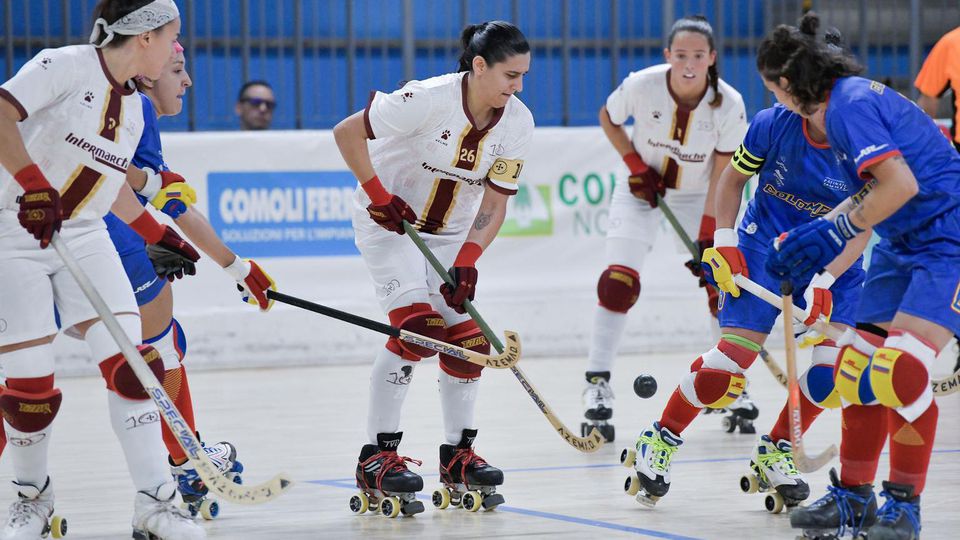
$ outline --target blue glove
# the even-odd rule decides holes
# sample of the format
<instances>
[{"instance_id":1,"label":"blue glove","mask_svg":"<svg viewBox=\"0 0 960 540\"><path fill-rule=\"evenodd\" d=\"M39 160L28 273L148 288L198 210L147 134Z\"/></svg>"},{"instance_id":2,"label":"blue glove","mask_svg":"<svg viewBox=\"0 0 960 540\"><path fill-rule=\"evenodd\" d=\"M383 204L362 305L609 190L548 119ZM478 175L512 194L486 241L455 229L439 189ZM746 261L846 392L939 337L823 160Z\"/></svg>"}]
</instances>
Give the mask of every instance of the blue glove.
<instances>
[{"instance_id":1,"label":"blue glove","mask_svg":"<svg viewBox=\"0 0 960 540\"><path fill-rule=\"evenodd\" d=\"M822 217L795 228L779 237L774 244L774 251L767 257L766 268L769 273L780 278L788 279L794 283L808 283L817 272L824 268L842 252L848 240L854 237L860 231L851 225L842 228ZM840 216L845 223L850 224L845 216ZM845 230L847 235L840 231Z\"/></svg>"}]
</instances>

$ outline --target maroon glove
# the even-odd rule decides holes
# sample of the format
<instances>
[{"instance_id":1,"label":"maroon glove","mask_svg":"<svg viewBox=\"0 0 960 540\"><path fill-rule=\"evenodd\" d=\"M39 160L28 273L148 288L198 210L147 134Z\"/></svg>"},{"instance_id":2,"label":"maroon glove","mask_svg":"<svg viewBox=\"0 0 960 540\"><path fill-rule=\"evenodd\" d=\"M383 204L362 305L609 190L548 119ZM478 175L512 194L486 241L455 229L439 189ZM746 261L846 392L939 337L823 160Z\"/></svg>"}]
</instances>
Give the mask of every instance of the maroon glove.
<instances>
[{"instance_id":1,"label":"maroon glove","mask_svg":"<svg viewBox=\"0 0 960 540\"><path fill-rule=\"evenodd\" d=\"M366 208L372 220L387 230L400 234L404 234L403 221L415 223L417 218L410 206L400 197L387 192L376 175L360 185L371 199L371 204Z\"/></svg>"},{"instance_id":2,"label":"maroon glove","mask_svg":"<svg viewBox=\"0 0 960 540\"><path fill-rule=\"evenodd\" d=\"M440 292L448 306L458 313L462 314L467 311L463 305L466 300L473 300L475 293L478 276L478 272L474 264L482 253L482 246L473 242L465 242L461 248L452 268L448 271L453 279L455 286L444 283L440 288Z\"/></svg>"},{"instance_id":3,"label":"maroon glove","mask_svg":"<svg viewBox=\"0 0 960 540\"><path fill-rule=\"evenodd\" d=\"M60 230L63 218L60 196L59 192L51 186L36 164L32 164L15 173L15 180L24 188L25 192L19 199L19 207L18 218L21 225L40 242L40 248L46 248L49 244L53 234Z\"/></svg>"},{"instance_id":4,"label":"maroon glove","mask_svg":"<svg viewBox=\"0 0 960 540\"><path fill-rule=\"evenodd\" d=\"M641 157L636 152L632 152L622 157L624 161L627 165L631 174L628 180L629 189L635 197L645 200L654 208L658 207L657 195L665 196L666 188L662 178L659 173L643 162Z\"/></svg>"}]
</instances>

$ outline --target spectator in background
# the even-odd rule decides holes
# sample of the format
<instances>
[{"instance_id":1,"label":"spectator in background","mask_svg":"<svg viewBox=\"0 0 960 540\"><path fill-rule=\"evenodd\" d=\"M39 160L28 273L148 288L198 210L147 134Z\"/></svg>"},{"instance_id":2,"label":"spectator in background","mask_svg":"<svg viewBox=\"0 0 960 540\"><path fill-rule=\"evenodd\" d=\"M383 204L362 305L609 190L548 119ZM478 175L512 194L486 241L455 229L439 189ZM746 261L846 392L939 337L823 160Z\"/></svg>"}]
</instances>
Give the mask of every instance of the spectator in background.
<instances>
[{"instance_id":1,"label":"spectator in background","mask_svg":"<svg viewBox=\"0 0 960 540\"><path fill-rule=\"evenodd\" d=\"M276 101L272 87L268 82L261 80L254 80L245 83L240 89L235 109L236 113L240 120L241 130L269 130L273 119L273 113L276 107Z\"/></svg>"},{"instance_id":2,"label":"spectator in background","mask_svg":"<svg viewBox=\"0 0 960 540\"><path fill-rule=\"evenodd\" d=\"M937 118L939 99L948 89L952 90L954 99L953 116L950 131L950 138L956 148L960 149L960 133L958 133L958 110L960 103L960 55L960 26L944 35L933 48L924 63L914 83L916 87L922 94L918 100L918 104L931 118Z\"/></svg>"}]
</instances>

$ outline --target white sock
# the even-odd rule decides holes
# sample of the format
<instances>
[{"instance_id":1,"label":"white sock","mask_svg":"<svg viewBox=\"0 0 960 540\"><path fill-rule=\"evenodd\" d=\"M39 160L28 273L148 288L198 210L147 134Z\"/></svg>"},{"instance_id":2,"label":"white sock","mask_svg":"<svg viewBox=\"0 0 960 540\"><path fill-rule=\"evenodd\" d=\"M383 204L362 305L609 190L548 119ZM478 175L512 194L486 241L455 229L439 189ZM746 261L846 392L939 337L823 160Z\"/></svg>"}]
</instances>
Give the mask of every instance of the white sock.
<instances>
[{"instance_id":1,"label":"white sock","mask_svg":"<svg viewBox=\"0 0 960 540\"><path fill-rule=\"evenodd\" d=\"M616 353L617 353L627 320L627 314L614 312L602 306L598 305L595 311L592 339L588 362L586 371L611 371Z\"/></svg>"},{"instance_id":2,"label":"white sock","mask_svg":"<svg viewBox=\"0 0 960 540\"><path fill-rule=\"evenodd\" d=\"M169 480L169 470L166 459L167 450L162 440L160 427L161 417L156 405L152 400L136 401L126 399L109 390L108 395L108 404L112 427L123 449L129 471L135 487L138 491L152 489Z\"/></svg>"},{"instance_id":3,"label":"white sock","mask_svg":"<svg viewBox=\"0 0 960 540\"><path fill-rule=\"evenodd\" d=\"M444 427L444 434L447 443L455 445L461 441L463 429L474 429L474 414L479 385L479 378L467 379L452 376L440 369L438 378Z\"/></svg>"},{"instance_id":4,"label":"white sock","mask_svg":"<svg viewBox=\"0 0 960 540\"><path fill-rule=\"evenodd\" d=\"M370 381L368 404L367 429L368 439L371 444L377 444L377 433L394 433L398 431L402 405L405 399L412 377L417 362L404 360L399 356L383 347L379 352L373 366Z\"/></svg>"}]
</instances>

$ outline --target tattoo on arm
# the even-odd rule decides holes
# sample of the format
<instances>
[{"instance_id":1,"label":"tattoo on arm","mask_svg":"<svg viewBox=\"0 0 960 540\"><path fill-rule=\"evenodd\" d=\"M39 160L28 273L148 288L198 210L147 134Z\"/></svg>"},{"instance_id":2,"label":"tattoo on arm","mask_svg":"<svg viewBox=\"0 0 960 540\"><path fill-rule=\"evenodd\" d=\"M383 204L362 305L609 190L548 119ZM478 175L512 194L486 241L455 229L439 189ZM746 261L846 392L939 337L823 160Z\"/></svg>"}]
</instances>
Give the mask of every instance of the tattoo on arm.
<instances>
[{"instance_id":1,"label":"tattoo on arm","mask_svg":"<svg viewBox=\"0 0 960 540\"><path fill-rule=\"evenodd\" d=\"M475 220L474 224L474 228L479 231L483 229L490 224L493 213L485 212L481 210L478 214Z\"/></svg>"}]
</instances>

